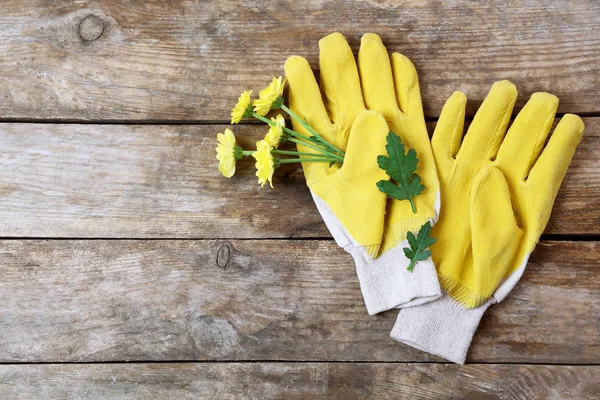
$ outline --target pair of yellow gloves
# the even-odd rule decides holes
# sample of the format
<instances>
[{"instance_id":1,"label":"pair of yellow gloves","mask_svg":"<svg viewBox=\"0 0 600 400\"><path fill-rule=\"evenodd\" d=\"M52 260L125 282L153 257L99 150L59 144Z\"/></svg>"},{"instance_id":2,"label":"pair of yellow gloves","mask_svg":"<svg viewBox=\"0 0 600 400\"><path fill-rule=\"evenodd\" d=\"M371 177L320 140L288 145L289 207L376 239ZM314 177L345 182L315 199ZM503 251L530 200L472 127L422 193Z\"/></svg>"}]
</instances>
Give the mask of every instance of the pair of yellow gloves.
<instances>
[{"instance_id":1,"label":"pair of yellow gloves","mask_svg":"<svg viewBox=\"0 0 600 400\"><path fill-rule=\"evenodd\" d=\"M483 314L490 304L501 301L520 279L528 259L548 221L556 195L584 130L583 121L577 116L569 114L563 117L546 144L558 105L558 99L549 93L534 93L507 131L517 93L516 87L508 81L495 82L463 138L466 96L457 91L446 101L430 143L425 124L416 69L409 59L397 52L390 56L378 35L367 33L362 38L357 63L345 37L335 32L320 41L320 85L304 57L291 56L284 65L289 87L290 108L313 127L325 139L346 152L344 164L303 163L305 177L318 209L337 243L353 256L364 300L370 315L393 308L402 308L391 335L395 339L458 363L463 363L472 337ZM406 148L416 150L418 161L417 170L425 189L415 199L416 214L407 200L391 200L377 188L377 181L390 179L378 165L378 155L387 155L386 140L389 130L398 135ZM430 235L438 240L430 247L431 257L416 264L411 272L406 269L410 261L404 251L408 232L416 232L428 221L434 226ZM309 134L294 121L294 130Z\"/></svg>"}]
</instances>

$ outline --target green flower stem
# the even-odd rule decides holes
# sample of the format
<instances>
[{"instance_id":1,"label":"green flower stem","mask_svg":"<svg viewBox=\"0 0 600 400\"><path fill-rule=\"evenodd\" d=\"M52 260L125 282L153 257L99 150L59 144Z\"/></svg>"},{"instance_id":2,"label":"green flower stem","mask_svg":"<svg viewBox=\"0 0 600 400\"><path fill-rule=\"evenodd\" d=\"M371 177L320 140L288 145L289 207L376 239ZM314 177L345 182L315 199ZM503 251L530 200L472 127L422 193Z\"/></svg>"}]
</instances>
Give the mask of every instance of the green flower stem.
<instances>
[{"instance_id":1,"label":"green flower stem","mask_svg":"<svg viewBox=\"0 0 600 400\"><path fill-rule=\"evenodd\" d=\"M256 118L266 123L271 126L275 126L277 124L276 123L256 113L251 114ZM282 127L284 131L288 133L293 136L298 137L305 138L305 136L301 135L294 131L286 127Z\"/></svg>"},{"instance_id":2,"label":"green flower stem","mask_svg":"<svg viewBox=\"0 0 600 400\"><path fill-rule=\"evenodd\" d=\"M335 162L333 163L339 162L339 161L326 158L293 158L291 159L280 159L279 162L281 164L293 163L304 162L329 162L327 163Z\"/></svg>"},{"instance_id":3,"label":"green flower stem","mask_svg":"<svg viewBox=\"0 0 600 400\"><path fill-rule=\"evenodd\" d=\"M288 155L308 156L315 157L327 157L331 157L325 154L318 154L306 152L287 151L281 150L273 150L271 151L273 154Z\"/></svg>"},{"instance_id":4,"label":"green flower stem","mask_svg":"<svg viewBox=\"0 0 600 400\"><path fill-rule=\"evenodd\" d=\"M339 155L330 152L311 143L301 140L293 138L289 138L288 140L295 143L311 148L325 155L335 159L337 163L338 162L343 162L344 158Z\"/></svg>"},{"instance_id":5,"label":"green flower stem","mask_svg":"<svg viewBox=\"0 0 600 400\"><path fill-rule=\"evenodd\" d=\"M306 137L302 135L298 135L296 139L289 137L286 139L295 143L300 144L318 151L321 153L334 158L338 158L342 163L345 157L336 153L331 152L325 148L321 147L313 142L308 141Z\"/></svg>"},{"instance_id":6,"label":"green flower stem","mask_svg":"<svg viewBox=\"0 0 600 400\"><path fill-rule=\"evenodd\" d=\"M414 202L412 197L408 199L411 205L411 209L414 214L418 213L417 212L416 207L414 203ZM413 264L415 264L412 261L410 262Z\"/></svg>"},{"instance_id":7,"label":"green flower stem","mask_svg":"<svg viewBox=\"0 0 600 400\"><path fill-rule=\"evenodd\" d=\"M304 135L298 133L286 127L283 127L283 130L292 136L307 140L309 139Z\"/></svg>"},{"instance_id":8,"label":"green flower stem","mask_svg":"<svg viewBox=\"0 0 600 400\"><path fill-rule=\"evenodd\" d=\"M341 157L343 158L345 155L345 153L341 152L334 147L332 146L325 146L325 143L318 141L318 145L319 144L324 147L327 152ZM304 140L310 143L309 139L306 135L300 134L286 127L282 127L284 128L282 129L290 135L302 140Z\"/></svg>"},{"instance_id":9,"label":"green flower stem","mask_svg":"<svg viewBox=\"0 0 600 400\"><path fill-rule=\"evenodd\" d=\"M343 158L345 154L339 150L335 147L331 145L317 134L315 135L319 140L325 148L325 149L313 146L308 142L304 142L308 140L306 136L298 133L286 127L283 127L283 130L289 134L299 139L304 140L301 144L319 151L320 152L329 155L333 157L340 158L340 162L343 162ZM254 112L253 111L252 116L262 121L271 126L277 125L276 123ZM308 129L311 134L317 133L309 126L302 121L300 122ZM295 143L299 142L290 138L289 140ZM285 107L287 109L283 104L281 108Z\"/></svg>"},{"instance_id":10,"label":"green flower stem","mask_svg":"<svg viewBox=\"0 0 600 400\"><path fill-rule=\"evenodd\" d=\"M300 134L286 127L283 127L283 130L289 134L289 135L308 142L309 143L311 143L310 139L306 135ZM335 148L323 146L325 145L319 141L317 144L318 144L324 148L324 150L331 154L333 154L339 156L343 158L346 155L343 153L341 153L336 150L334 150Z\"/></svg>"},{"instance_id":11,"label":"green flower stem","mask_svg":"<svg viewBox=\"0 0 600 400\"><path fill-rule=\"evenodd\" d=\"M339 153L341 155L345 153L341 151L321 137L307 122L303 120L292 111L286 106L282 103L280 107L283 110L302 125L306 129L321 142L324 146L329 148L331 151Z\"/></svg>"},{"instance_id":12,"label":"green flower stem","mask_svg":"<svg viewBox=\"0 0 600 400\"><path fill-rule=\"evenodd\" d=\"M261 121L266 123L271 126L275 125L275 123L267 118L258 114L254 112L251 115L257 119L261 120Z\"/></svg>"},{"instance_id":13,"label":"green flower stem","mask_svg":"<svg viewBox=\"0 0 600 400\"><path fill-rule=\"evenodd\" d=\"M252 154L256 151L251 151L243 150L242 153L242 155L247 156L245 157L252 156Z\"/></svg>"},{"instance_id":14,"label":"green flower stem","mask_svg":"<svg viewBox=\"0 0 600 400\"><path fill-rule=\"evenodd\" d=\"M343 157L346 154L325 140L311 127L304 121L303 121L295 114L284 105L282 103L281 108L293 118L297 120L303 126L314 136L315 136L320 143L331 152ZM261 121L266 123L271 126L275 126L275 122L254 112L253 111L252 116ZM306 136L300 134L286 127L283 127L283 130L293 136L306 139Z\"/></svg>"}]
</instances>

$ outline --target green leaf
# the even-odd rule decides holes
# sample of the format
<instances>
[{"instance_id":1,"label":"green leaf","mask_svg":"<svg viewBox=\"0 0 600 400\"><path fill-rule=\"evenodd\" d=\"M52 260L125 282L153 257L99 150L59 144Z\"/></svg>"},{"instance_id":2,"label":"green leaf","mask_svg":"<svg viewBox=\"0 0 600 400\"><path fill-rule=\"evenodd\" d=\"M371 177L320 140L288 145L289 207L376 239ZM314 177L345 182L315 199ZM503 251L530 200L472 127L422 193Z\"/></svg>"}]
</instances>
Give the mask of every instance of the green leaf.
<instances>
[{"instance_id":1,"label":"green leaf","mask_svg":"<svg viewBox=\"0 0 600 400\"><path fill-rule=\"evenodd\" d=\"M411 248L416 248L417 246L417 241L415 237L412 233L413 232L408 232L407 237L408 242Z\"/></svg>"},{"instance_id":2,"label":"green leaf","mask_svg":"<svg viewBox=\"0 0 600 400\"><path fill-rule=\"evenodd\" d=\"M416 237L410 232L407 233L407 240L409 244L409 248L405 247L403 250L405 255L410 261L409 265L407 268L408 271L412 272L416 263L416 262L425 260L431 256L431 252L428 247L435 243L436 239L429 236L431 232L432 227L429 221L423 225L422 225Z\"/></svg>"},{"instance_id":3,"label":"green leaf","mask_svg":"<svg viewBox=\"0 0 600 400\"><path fill-rule=\"evenodd\" d=\"M416 151L412 148L405 154L405 148L399 136L390 130L387 137L387 142L386 149L389 156L380 155L377 159L379 167L384 170L391 179L387 181L383 180L377 181L377 186L380 191L387 194L391 198L399 200L409 200L413 213L417 213L413 198L418 195L423 191L424 187L421 183L421 179L415 172L417 168L418 160Z\"/></svg>"}]
</instances>

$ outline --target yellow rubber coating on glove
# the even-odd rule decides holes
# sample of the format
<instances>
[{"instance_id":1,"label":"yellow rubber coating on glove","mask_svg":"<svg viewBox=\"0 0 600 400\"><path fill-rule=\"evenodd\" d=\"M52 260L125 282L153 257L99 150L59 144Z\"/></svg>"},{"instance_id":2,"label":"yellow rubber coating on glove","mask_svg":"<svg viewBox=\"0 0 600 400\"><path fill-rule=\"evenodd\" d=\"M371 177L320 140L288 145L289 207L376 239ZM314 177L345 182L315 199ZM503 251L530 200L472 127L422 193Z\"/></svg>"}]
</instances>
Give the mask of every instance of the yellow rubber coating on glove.
<instances>
[{"instance_id":1,"label":"yellow rubber coating on glove","mask_svg":"<svg viewBox=\"0 0 600 400\"><path fill-rule=\"evenodd\" d=\"M469 308L477 307L489 299L504 279L521 266L526 257L534 248L549 219L555 198L584 130L583 121L576 115L568 114L563 117L546 145L546 139L550 131L558 105L558 99L549 93L535 93L520 112L505 136L517 95L517 88L507 80L495 83L477 113L463 141L463 133L466 99L465 95L459 92L454 93L445 104L432 139L432 146L438 169L443 205L439 220L431 233L438 240L430 249L443 287L455 299Z\"/></svg>"},{"instance_id":2,"label":"yellow rubber coating on glove","mask_svg":"<svg viewBox=\"0 0 600 400\"><path fill-rule=\"evenodd\" d=\"M365 104L368 108L380 111L387 120L391 130L399 135L407 149L415 149L419 160L417 171L425 187L422 193L414 198L417 214L412 213L409 201L388 200L388 209L382 253L392 248L405 239L408 231L417 231L428 220L436 221L437 217L439 186L435 163L424 118L417 73L415 67L408 58L398 53L393 53L390 58L378 34L367 33L362 38L358 58L358 62Z\"/></svg>"},{"instance_id":3,"label":"yellow rubber coating on glove","mask_svg":"<svg viewBox=\"0 0 600 400\"><path fill-rule=\"evenodd\" d=\"M310 187L314 194L327 203L346 230L359 245L364 248L371 257L376 257L379 251L383 234L386 203L386 195L378 190L376 183L382 179L386 179L386 173L378 167L376 160L378 155L385 154L386 137L389 130L387 123L380 113L373 111L363 111L358 115L351 129L343 165L334 173L325 175L317 182L313 183Z\"/></svg>"},{"instance_id":4,"label":"yellow rubber coating on glove","mask_svg":"<svg viewBox=\"0 0 600 400\"><path fill-rule=\"evenodd\" d=\"M355 188L354 207L337 201L326 202L340 221L350 221L359 204L365 204L369 209L372 219L362 226L374 234L365 236L375 237L382 228L385 235L379 239L381 245L380 254L393 247L405 239L408 231L416 231L428 220L435 220L437 216L439 185L433 156L424 119L417 75L414 65L403 55L394 52L390 57L379 36L368 32L362 37L357 64L347 40L339 33L334 33L320 40L320 86L316 81L309 64L303 57L291 56L284 66L289 85L289 103L292 110L303 118L327 140L345 151L350 144L350 133L357 116L364 110L378 111L386 120L390 130L399 135L407 150L412 148L416 150L419 162L417 171L425 187L424 191L414 199L417 213L413 214L409 201L387 200L387 214L377 215L378 211L359 199L362 195ZM313 185L329 175L337 173L339 166L330 168L320 163L304 163L303 167L308 186L314 191ZM361 152L356 156L364 163L377 166L376 155L386 154L385 150L378 153ZM363 172L350 167L345 174L349 177ZM300 133L308 134L301 126L293 121L294 129ZM372 135L365 134L371 141L377 129L367 129ZM357 232L353 232L342 222L355 241ZM299 151L312 151L304 147L299 146ZM362 246L367 242L356 241ZM383 179L389 179L384 172ZM345 164L349 162L347 153ZM383 221L379 227L377 221Z\"/></svg>"}]
</instances>

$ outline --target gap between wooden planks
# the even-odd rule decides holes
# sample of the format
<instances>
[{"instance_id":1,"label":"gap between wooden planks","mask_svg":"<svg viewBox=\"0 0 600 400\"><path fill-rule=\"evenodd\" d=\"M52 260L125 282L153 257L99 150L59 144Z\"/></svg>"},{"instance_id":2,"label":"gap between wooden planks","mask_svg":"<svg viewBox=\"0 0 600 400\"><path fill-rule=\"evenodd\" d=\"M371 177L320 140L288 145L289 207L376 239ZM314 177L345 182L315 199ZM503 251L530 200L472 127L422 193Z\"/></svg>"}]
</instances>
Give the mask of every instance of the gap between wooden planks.
<instances>
[{"instance_id":1,"label":"gap between wooden planks","mask_svg":"<svg viewBox=\"0 0 600 400\"><path fill-rule=\"evenodd\" d=\"M73 238L292 238L330 237L313 203L299 167L284 167L275 174L275 189L261 188L256 182L253 159L239 162L237 174L231 179L223 178L218 171L215 156L216 134L227 126L42 124L0 124L0 237ZM561 235L600 235L600 117L585 118L586 131L558 195L546 233ZM265 126L242 125L233 127L242 144L248 149L265 134ZM434 123L428 123L429 132L433 131Z\"/></svg>"},{"instance_id":2,"label":"gap between wooden planks","mask_svg":"<svg viewBox=\"0 0 600 400\"><path fill-rule=\"evenodd\" d=\"M438 116L444 101L456 90L465 91L471 99L482 99L494 81L506 78L516 83L520 91L519 106L535 91L549 91L561 99L560 112L600 113L600 3L593 0L547 0L495 2L382 1L338 0L257 2L172 0L168 2L90 1L48 3L3 0L0 6L0 118L20 119L133 120L226 120L240 92L245 89L260 90L275 75L283 74L283 62L292 54L304 55L314 68L318 68L318 39L334 31L339 31L346 35L355 52L365 31L380 34L388 50L400 52L411 58L419 73L426 116ZM473 115L478 105L469 103L468 114Z\"/></svg>"},{"instance_id":3,"label":"gap between wooden planks","mask_svg":"<svg viewBox=\"0 0 600 400\"><path fill-rule=\"evenodd\" d=\"M393 341L389 335L397 314L394 310L375 316L368 316L362 300L351 257L330 240L49 240L0 240L0 363L213 360L262 361L381 361L410 362L443 361L436 357ZM600 242L586 241L577 242L543 241L537 247L520 283L505 301L492 307L484 317L469 353L468 362L583 364L597 363L600 356L600 282L598 278Z\"/></svg>"}]
</instances>

